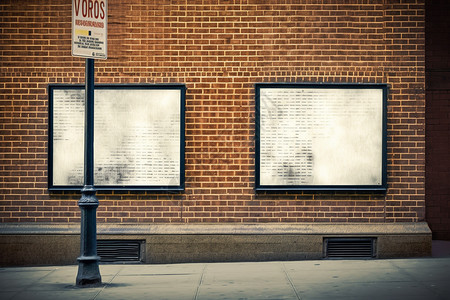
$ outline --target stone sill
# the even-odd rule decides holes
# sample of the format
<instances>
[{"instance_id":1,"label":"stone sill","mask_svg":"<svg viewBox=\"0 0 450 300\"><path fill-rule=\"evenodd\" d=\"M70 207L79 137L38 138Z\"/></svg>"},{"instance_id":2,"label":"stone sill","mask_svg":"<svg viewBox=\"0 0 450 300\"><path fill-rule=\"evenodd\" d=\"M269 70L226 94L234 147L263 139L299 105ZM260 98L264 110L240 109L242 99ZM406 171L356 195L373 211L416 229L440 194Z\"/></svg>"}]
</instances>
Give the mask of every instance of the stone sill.
<instances>
[{"instance_id":1,"label":"stone sill","mask_svg":"<svg viewBox=\"0 0 450 300\"><path fill-rule=\"evenodd\" d=\"M399 234L404 235L431 234L431 231L426 222L419 222L415 223L292 223L266 223L254 224L256 223L236 224L223 223L215 224L102 224L97 224L97 234L129 235L244 235L347 235L358 236L362 235L366 236L375 235L394 235ZM0 235L43 235L47 234L58 235L71 235L80 233L80 224L21 223L0 223Z\"/></svg>"}]
</instances>

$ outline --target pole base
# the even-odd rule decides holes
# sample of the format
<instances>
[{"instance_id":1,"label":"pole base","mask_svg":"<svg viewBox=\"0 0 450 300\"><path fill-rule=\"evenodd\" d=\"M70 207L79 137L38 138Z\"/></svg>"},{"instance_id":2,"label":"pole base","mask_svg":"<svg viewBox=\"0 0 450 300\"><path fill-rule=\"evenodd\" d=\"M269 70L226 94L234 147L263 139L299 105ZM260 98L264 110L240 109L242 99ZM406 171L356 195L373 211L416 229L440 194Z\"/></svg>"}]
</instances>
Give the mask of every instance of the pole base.
<instances>
[{"instance_id":1,"label":"pole base","mask_svg":"<svg viewBox=\"0 0 450 300\"><path fill-rule=\"evenodd\" d=\"M99 256L93 257L79 257L78 259L79 263L78 272L76 279L76 285L83 287L88 287L101 285L102 282L98 264Z\"/></svg>"}]
</instances>

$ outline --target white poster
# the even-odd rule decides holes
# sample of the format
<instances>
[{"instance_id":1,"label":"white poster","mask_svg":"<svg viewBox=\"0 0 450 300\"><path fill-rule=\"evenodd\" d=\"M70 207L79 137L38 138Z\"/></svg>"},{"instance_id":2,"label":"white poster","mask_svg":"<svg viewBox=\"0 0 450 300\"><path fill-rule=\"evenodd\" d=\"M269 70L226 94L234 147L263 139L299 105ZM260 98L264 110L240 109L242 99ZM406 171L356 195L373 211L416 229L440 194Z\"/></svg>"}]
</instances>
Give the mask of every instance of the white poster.
<instances>
[{"instance_id":1,"label":"white poster","mask_svg":"<svg viewBox=\"0 0 450 300\"><path fill-rule=\"evenodd\" d=\"M183 88L159 88L155 89L135 88L96 88L94 95L95 103L94 114L94 186L107 189L124 188L180 187L183 183L182 166L184 139L182 132L182 99L184 99L184 85ZM50 186L54 188L65 187L82 186L84 181L84 89L69 89L54 87L52 91L52 152L52 168L49 173L51 177Z\"/></svg>"}]
</instances>

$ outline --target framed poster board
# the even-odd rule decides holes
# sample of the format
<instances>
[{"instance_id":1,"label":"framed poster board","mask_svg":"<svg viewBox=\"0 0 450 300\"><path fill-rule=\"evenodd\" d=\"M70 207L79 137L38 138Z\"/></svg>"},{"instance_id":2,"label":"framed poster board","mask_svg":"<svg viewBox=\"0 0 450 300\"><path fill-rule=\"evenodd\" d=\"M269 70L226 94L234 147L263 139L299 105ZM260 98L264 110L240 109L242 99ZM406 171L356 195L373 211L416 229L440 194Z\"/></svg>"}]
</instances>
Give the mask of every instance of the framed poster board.
<instances>
[{"instance_id":1,"label":"framed poster board","mask_svg":"<svg viewBox=\"0 0 450 300\"><path fill-rule=\"evenodd\" d=\"M94 113L94 184L97 190L184 190L184 136L185 86L180 84L169 85L96 85L94 93L95 104ZM80 190L84 182L84 157L85 97L84 86L76 85L49 85L49 159L48 182L50 190Z\"/></svg>"},{"instance_id":2,"label":"framed poster board","mask_svg":"<svg viewBox=\"0 0 450 300\"><path fill-rule=\"evenodd\" d=\"M256 101L256 190L368 190L381 191L386 190L386 105L389 87L385 84L314 84L302 83L270 84L263 83L255 85Z\"/></svg>"}]
</instances>

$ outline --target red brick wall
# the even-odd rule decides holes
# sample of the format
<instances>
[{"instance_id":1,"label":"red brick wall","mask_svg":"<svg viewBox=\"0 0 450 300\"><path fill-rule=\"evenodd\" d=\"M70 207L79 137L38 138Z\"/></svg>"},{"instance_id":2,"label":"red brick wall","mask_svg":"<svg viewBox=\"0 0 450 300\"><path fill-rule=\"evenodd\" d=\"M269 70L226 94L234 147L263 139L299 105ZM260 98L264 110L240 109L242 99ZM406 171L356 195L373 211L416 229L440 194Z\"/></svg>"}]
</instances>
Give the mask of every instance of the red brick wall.
<instances>
[{"instance_id":1,"label":"red brick wall","mask_svg":"<svg viewBox=\"0 0 450 300\"><path fill-rule=\"evenodd\" d=\"M426 87L427 108L426 113L427 124L426 131L426 147L427 151L426 162L426 218L433 232L433 238L450 240L450 156L449 152L450 138L450 22L449 18L450 10L450 2L442 0L427 1L426 12L427 23L426 28L426 74L427 78Z\"/></svg>"},{"instance_id":2,"label":"red brick wall","mask_svg":"<svg viewBox=\"0 0 450 300\"><path fill-rule=\"evenodd\" d=\"M186 191L180 194L115 192L99 194L98 221L103 222L413 222L424 220L425 214L425 81L424 0L381 0L323 1L203 0L167 1L109 0L108 61L96 61L96 79L98 83L157 83L170 82L185 83L188 89L186 99ZM254 82L354 82L389 83L391 87L388 103L388 190L386 194L289 192L276 194L254 192ZM2 222L79 222L78 193L49 193L47 189L48 102L46 88L49 83L84 83L84 59L71 57L71 4L69 0L11 0L0 2L1 112L1 171L0 217Z\"/></svg>"}]
</instances>

